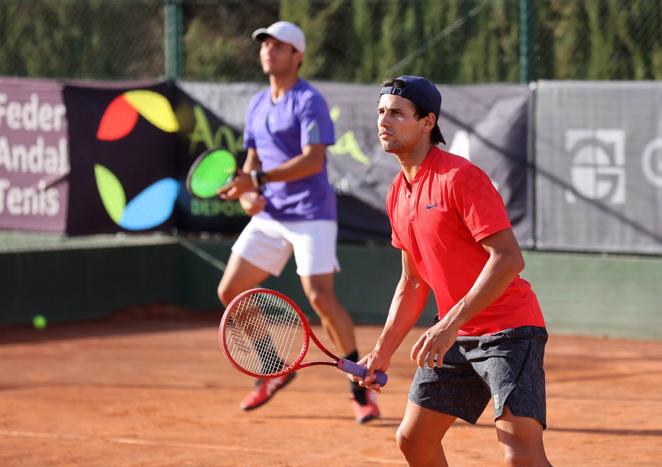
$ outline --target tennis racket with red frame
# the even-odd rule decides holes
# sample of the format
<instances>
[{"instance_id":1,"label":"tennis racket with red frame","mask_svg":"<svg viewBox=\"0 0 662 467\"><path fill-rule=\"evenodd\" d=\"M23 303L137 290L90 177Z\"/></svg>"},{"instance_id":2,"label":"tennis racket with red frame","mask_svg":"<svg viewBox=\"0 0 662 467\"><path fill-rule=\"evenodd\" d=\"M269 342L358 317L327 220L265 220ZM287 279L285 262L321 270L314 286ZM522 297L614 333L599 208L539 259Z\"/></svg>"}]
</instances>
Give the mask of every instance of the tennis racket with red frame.
<instances>
[{"instance_id":1,"label":"tennis racket with red frame","mask_svg":"<svg viewBox=\"0 0 662 467\"><path fill-rule=\"evenodd\" d=\"M303 312L290 298L279 292L263 288L257 288L243 292L233 299L226 309L219 328L219 341L222 349L233 366L240 371L250 376L267 378L285 375L298 369L318 365L333 366L347 373L364 378L366 371L365 366L338 357L325 348L313 332ZM303 362L311 339L332 361L313 361ZM376 372L376 383L385 386L389 377L383 372Z\"/></svg>"}]
</instances>

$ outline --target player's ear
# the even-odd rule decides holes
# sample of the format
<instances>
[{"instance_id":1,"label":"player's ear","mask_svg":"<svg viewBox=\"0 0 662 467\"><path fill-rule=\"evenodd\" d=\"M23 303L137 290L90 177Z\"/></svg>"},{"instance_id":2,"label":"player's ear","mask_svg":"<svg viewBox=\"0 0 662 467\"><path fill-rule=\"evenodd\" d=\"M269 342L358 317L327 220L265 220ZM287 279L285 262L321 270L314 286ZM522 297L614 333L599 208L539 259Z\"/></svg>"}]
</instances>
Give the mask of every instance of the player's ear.
<instances>
[{"instance_id":1,"label":"player's ear","mask_svg":"<svg viewBox=\"0 0 662 467\"><path fill-rule=\"evenodd\" d=\"M294 51L293 55L295 60L297 64L297 67L300 68L303 61L304 54L294 49Z\"/></svg>"},{"instance_id":2,"label":"player's ear","mask_svg":"<svg viewBox=\"0 0 662 467\"><path fill-rule=\"evenodd\" d=\"M436 118L434 114L435 113L430 112L421 120L423 120L424 128L425 130L430 132L435 128L436 124Z\"/></svg>"}]
</instances>

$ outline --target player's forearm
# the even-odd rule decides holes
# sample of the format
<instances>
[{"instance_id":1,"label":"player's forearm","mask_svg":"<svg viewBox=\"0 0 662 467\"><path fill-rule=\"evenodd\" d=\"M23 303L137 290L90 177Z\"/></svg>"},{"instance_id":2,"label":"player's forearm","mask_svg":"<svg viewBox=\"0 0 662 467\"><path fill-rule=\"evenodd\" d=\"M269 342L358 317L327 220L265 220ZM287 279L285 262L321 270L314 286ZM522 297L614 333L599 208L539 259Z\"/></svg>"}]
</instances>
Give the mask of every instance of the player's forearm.
<instances>
[{"instance_id":1,"label":"player's forearm","mask_svg":"<svg viewBox=\"0 0 662 467\"><path fill-rule=\"evenodd\" d=\"M383 331L376 344L374 350L390 357L395 352L411 329L412 329L418 320L423 310L429 294L429 286L420 279L408 278L403 276L397 286L393 297L386 322Z\"/></svg>"},{"instance_id":2,"label":"player's forearm","mask_svg":"<svg viewBox=\"0 0 662 467\"><path fill-rule=\"evenodd\" d=\"M314 175L322 171L326 162L325 147L324 145L305 146L303 153L292 158L278 166L265 172L264 182L283 182L297 180Z\"/></svg>"},{"instance_id":3,"label":"player's forearm","mask_svg":"<svg viewBox=\"0 0 662 467\"><path fill-rule=\"evenodd\" d=\"M447 313L441 321L444 325L458 329L474 317L500 297L509 285L523 268L523 264L517 254L504 253L490 257L468 293Z\"/></svg>"}]
</instances>

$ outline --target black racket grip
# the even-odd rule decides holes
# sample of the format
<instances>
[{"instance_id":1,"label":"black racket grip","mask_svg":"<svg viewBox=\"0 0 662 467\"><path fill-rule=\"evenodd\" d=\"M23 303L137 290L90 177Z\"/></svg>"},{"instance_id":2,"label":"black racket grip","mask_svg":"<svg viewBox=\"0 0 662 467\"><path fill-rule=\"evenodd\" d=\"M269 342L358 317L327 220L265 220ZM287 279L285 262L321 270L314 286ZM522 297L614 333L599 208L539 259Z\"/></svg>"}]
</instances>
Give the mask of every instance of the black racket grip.
<instances>
[{"instance_id":1,"label":"black racket grip","mask_svg":"<svg viewBox=\"0 0 662 467\"><path fill-rule=\"evenodd\" d=\"M346 359L339 359L337 365L339 369L345 372L356 376L363 377L365 376L367 369L363 366L359 364ZM388 380L387 374L379 371L375 372L375 382L381 386L385 386Z\"/></svg>"}]
</instances>

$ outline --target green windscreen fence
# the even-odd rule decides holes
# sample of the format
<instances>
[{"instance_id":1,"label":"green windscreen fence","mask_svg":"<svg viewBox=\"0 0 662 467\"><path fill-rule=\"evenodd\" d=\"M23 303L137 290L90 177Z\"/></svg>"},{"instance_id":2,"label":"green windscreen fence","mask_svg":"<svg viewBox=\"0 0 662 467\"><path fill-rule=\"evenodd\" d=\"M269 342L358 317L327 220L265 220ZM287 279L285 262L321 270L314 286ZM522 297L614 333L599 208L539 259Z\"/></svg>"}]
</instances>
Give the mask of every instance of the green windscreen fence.
<instances>
[{"instance_id":1,"label":"green windscreen fence","mask_svg":"<svg viewBox=\"0 0 662 467\"><path fill-rule=\"evenodd\" d=\"M662 79L662 2L650 0L312 0L2 0L0 7L0 75L76 79L135 79L164 77L210 81L251 81L264 79L257 59L258 48L250 36L254 30L284 18L300 25L307 36L307 52L301 74L309 79L375 83L387 77L408 74L425 75L436 83L461 84L547 80L639 80Z\"/></svg>"},{"instance_id":2,"label":"green windscreen fence","mask_svg":"<svg viewBox=\"0 0 662 467\"><path fill-rule=\"evenodd\" d=\"M217 286L230 253L231 239L187 239L188 247L176 237L166 235L100 236L71 239L41 235L5 234L0 235L0 293L3 299L0 315L0 325L29 325L35 315L43 315L52 323L99 318L126 307L145 304L175 305L190 312L216 310L220 321L222 309L216 294ZM530 281L542 307L547 326L552 333L648 339L662 339L662 314L657 283L662 275L662 258L613 255L525 252L526 266L522 277ZM357 323L382 325L386 319L393 293L400 276L401 261L399 252L390 246L361 246L340 244L337 252L342 269L335 279L337 295ZM314 323L319 321L304 297L294 263L290 260L280 277L267 279L262 285L285 293L298 303ZM418 324L429 326L437 309L431 295Z\"/></svg>"}]
</instances>

